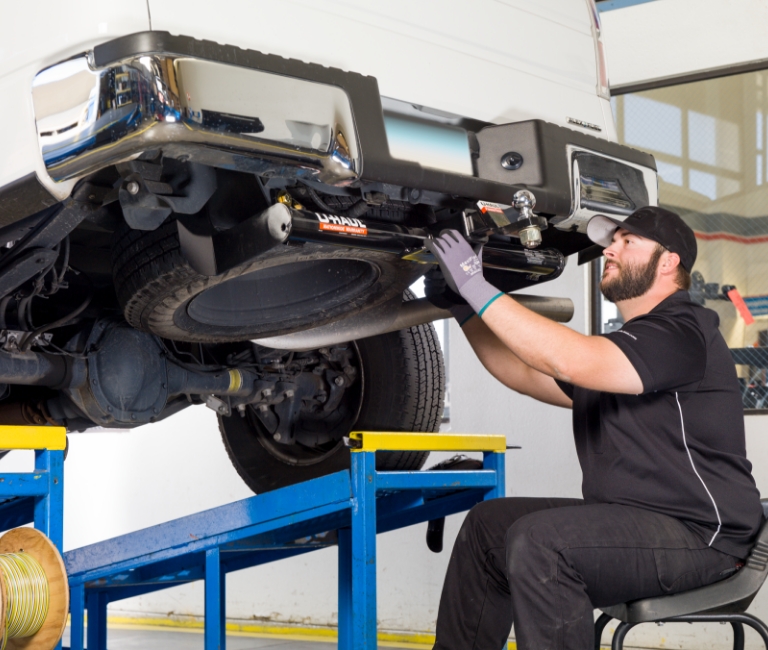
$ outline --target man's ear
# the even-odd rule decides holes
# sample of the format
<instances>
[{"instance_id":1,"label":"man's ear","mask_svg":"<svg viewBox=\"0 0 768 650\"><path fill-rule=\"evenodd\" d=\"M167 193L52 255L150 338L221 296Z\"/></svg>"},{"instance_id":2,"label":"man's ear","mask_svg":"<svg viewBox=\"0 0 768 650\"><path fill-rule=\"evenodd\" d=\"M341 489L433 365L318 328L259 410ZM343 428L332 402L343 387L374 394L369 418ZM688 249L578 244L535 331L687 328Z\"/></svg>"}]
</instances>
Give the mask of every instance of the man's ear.
<instances>
[{"instance_id":1,"label":"man's ear","mask_svg":"<svg viewBox=\"0 0 768 650\"><path fill-rule=\"evenodd\" d=\"M659 265L659 271L664 275L668 275L676 273L677 268L680 264L680 258L678 254L670 251L665 251L662 256Z\"/></svg>"}]
</instances>

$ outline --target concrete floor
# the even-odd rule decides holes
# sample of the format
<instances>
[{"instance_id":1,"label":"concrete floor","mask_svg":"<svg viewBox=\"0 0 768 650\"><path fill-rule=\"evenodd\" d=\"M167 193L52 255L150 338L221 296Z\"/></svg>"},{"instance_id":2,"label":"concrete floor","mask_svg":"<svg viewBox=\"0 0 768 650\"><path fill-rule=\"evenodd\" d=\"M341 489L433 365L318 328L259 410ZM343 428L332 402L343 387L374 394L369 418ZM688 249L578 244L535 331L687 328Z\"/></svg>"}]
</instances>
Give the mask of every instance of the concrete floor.
<instances>
[{"instance_id":1,"label":"concrete floor","mask_svg":"<svg viewBox=\"0 0 768 650\"><path fill-rule=\"evenodd\" d=\"M110 627L108 634L108 650L205 650L202 631L183 631L155 628L122 626L116 629ZM335 650L337 646L335 642L331 643L315 641L299 641L273 637L266 638L227 635L227 650L253 650L271 648L282 650ZM69 629L68 627L62 640L64 648L69 647Z\"/></svg>"}]
</instances>

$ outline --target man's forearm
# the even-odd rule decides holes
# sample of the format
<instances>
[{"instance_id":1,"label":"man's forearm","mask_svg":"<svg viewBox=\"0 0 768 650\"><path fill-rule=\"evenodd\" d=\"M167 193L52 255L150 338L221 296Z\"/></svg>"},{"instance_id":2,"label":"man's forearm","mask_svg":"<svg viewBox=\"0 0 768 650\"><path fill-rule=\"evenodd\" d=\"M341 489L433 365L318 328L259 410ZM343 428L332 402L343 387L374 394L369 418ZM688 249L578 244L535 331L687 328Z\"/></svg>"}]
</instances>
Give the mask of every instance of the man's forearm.
<instances>
[{"instance_id":1,"label":"man's forearm","mask_svg":"<svg viewBox=\"0 0 768 650\"><path fill-rule=\"evenodd\" d=\"M466 336L476 355L483 365L494 377L507 386L519 392L526 392L522 390L525 385L528 367L480 318L475 316L467 321L462 330Z\"/></svg>"},{"instance_id":2,"label":"man's forearm","mask_svg":"<svg viewBox=\"0 0 768 650\"><path fill-rule=\"evenodd\" d=\"M461 328L475 353L482 364L497 379L511 388L513 388L511 380L525 365L515 353L499 339L482 320L476 316L467 321L465 325Z\"/></svg>"},{"instance_id":3,"label":"man's forearm","mask_svg":"<svg viewBox=\"0 0 768 650\"><path fill-rule=\"evenodd\" d=\"M506 347L523 363L551 377L568 382L574 381L568 365L578 364L578 355L589 337L581 334L561 324L552 321L524 307L508 296L502 296L485 310L482 321L501 343Z\"/></svg>"},{"instance_id":4,"label":"man's forearm","mask_svg":"<svg viewBox=\"0 0 768 650\"><path fill-rule=\"evenodd\" d=\"M462 329L480 361L489 372L504 385L520 393L546 403L568 408L572 405L571 401L549 376L529 366L519 357L477 316L468 321Z\"/></svg>"}]
</instances>

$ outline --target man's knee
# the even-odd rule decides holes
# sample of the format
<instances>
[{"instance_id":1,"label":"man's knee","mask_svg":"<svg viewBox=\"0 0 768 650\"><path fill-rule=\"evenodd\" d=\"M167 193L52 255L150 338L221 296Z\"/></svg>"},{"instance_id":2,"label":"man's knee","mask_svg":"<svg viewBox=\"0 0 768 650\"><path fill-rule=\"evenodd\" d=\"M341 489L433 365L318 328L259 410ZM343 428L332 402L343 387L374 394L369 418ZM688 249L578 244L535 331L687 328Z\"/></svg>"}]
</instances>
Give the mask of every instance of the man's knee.
<instances>
[{"instance_id":1,"label":"man's knee","mask_svg":"<svg viewBox=\"0 0 768 650\"><path fill-rule=\"evenodd\" d=\"M468 511L460 530L457 541L462 542L466 542L469 537L473 537L482 536L482 530L487 527L487 522L492 521L495 510L493 507L489 507L494 501L484 501L477 504Z\"/></svg>"},{"instance_id":2,"label":"man's knee","mask_svg":"<svg viewBox=\"0 0 768 650\"><path fill-rule=\"evenodd\" d=\"M507 532L505 543L506 549L507 568L510 580L520 579L526 576L537 575L542 578L546 575L551 567L556 564L557 556L558 537L557 530L549 523L535 513L521 518L512 525Z\"/></svg>"}]
</instances>

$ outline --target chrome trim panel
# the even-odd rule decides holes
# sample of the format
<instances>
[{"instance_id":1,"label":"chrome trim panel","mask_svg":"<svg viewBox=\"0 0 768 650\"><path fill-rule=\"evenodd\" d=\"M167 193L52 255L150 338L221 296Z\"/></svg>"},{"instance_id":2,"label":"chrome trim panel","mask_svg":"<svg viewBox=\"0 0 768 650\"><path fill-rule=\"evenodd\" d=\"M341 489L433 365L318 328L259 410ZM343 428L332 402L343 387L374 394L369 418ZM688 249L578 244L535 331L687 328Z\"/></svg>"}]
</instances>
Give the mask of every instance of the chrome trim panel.
<instances>
[{"instance_id":1,"label":"chrome trim panel","mask_svg":"<svg viewBox=\"0 0 768 650\"><path fill-rule=\"evenodd\" d=\"M161 149L166 156L222 167L268 175L270 169L279 169L280 175L307 178L333 185L345 185L359 178L362 166L360 147L349 95L340 87L188 56L149 54L129 58L95 69L92 55L83 55L42 70L34 80L32 91L40 148L48 174L57 182L75 178L154 149Z\"/></svg>"},{"instance_id":2,"label":"chrome trim panel","mask_svg":"<svg viewBox=\"0 0 768 650\"><path fill-rule=\"evenodd\" d=\"M629 212L607 209L600 211L596 211L581 205L581 192L577 153L583 152L639 170L642 174L645 187L648 192L648 205L658 205L658 185L657 172L651 168L584 148L572 145L566 145L566 153L569 163L568 170L571 188L571 211L567 218L551 222L558 228L565 231L576 230L582 233L586 233L586 227L589 220L599 214L606 214L619 218L628 216Z\"/></svg>"}]
</instances>

